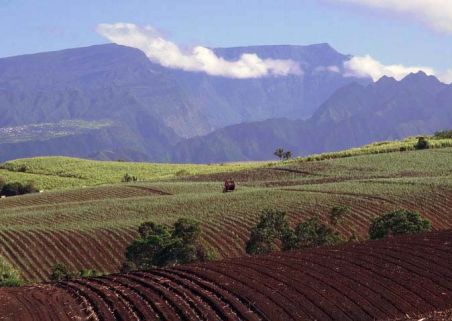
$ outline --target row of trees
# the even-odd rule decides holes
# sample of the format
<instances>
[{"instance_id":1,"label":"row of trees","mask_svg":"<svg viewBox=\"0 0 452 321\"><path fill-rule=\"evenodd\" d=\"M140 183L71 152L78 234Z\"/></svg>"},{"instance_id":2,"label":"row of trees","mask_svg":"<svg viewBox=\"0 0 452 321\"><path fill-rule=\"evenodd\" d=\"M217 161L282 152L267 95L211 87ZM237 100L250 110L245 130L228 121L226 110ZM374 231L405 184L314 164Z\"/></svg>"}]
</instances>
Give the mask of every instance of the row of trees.
<instances>
[{"instance_id":1,"label":"row of trees","mask_svg":"<svg viewBox=\"0 0 452 321\"><path fill-rule=\"evenodd\" d=\"M328 222L322 222L319 216L313 216L306 220L301 222L293 229L290 227L287 215L284 211L269 209L262 212L258 223L251 231L250 238L246 245L246 252L249 254L263 254L271 252L276 249L276 244L280 242L282 251L326 245L334 245L349 241L354 241L358 239L354 232L348 240L342 238L337 229L349 211L348 207L334 207L330 213ZM391 235L414 234L429 231L431 230L431 223L427 220L422 218L419 213L401 209L383 215L373 220L369 228L369 239L381 239Z\"/></svg>"},{"instance_id":2,"label":"row of trees","mask_svg":"<svg viewBox=\"0 0 452 321\"><path fill-rule=\"evenodd\" d=\"M271 252L276 250L278 243L282 251L326 245L332 245L359 240L354 232L348 239L344 239L339 233L339 229L345 218L351 211L348 207L338 206L332 208L327 221L322 221L320 217L315 215L299 223L293 229L289 223L287 213L276 209L267 209L262 211L258 223L252 228L249 239L246 245L246 253L251 254L262 254ZM122 268L123 272L139 269L145 269L164 266L211 260L213 256L206 250L200 240L201 232L199 223L188 219L179 219L173 226L169 227L151 222L143 223L138 230L140 236L126 250L126 259ZM431 230L431 223L421 217L419 213L401 209L383 215L372 220L369 230L369 239L379 239L392 235L410 234L423 232Z\"/></svg>"},{"instance_id":3,"label":"row of trees","mask_svg":"<svg viewBox=\"0 0 452 321\"><path fill-rule=\"evenodd\" d=\"M214 256L206 250L201 241L201 229L199 223L188 219L180 219L171 227L151 222L142 223L138 229L139 237L128 246L125 253L126 259L122 267L122 272L196 262L212 260ZM246 247L247 254L265 254L276 250L279 244L282 251L326 245L332 245L359 240L354 233L347 240L340 236L338 229L350 211L348 207L333 207L327 221L322 221L319 216L313 216L297 224L294 229L290 226L286 212L275 209L262 210L258 224L252 228ZM391 235L412 234L431 230L431 223L421 217L419 213L401 209L383 215L372 220L369 230L369 239L381 239ZM50 279L54 281L66 280L78 277L91 277L100 275L97 271L88 269L72 273L64 264L56 264L51 271ZM0 286L17 286L22 284L19 272L0 257Z\"/></svg>"}]
</instances>

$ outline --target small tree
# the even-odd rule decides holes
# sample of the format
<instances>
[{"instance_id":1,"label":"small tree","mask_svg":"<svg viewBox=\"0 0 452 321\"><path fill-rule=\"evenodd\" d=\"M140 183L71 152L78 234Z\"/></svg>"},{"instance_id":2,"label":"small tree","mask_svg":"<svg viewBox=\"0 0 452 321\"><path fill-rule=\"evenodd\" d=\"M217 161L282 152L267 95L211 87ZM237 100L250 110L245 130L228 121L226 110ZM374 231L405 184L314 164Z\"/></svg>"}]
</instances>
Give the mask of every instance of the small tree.
<instances>
[{"instance_id":1,"label":"small tree","mask_svg":"<svg viewBox=\"0 0 452 321\"><path fill-rule=\"evenodd\" d=\"M139 228L140 237L131 243L126 250L126 259L121 270L125 272L137 269L150 269L148 268L188 263L198 261L205 261L209 259L209 255L200 242L201 229L199 223L188 219L179 219L172 228L150 222L143 223Z\"/></svg>"},{"instance_id":2,"label":"small tree","mask_svg":"<svg viewBox=\"0 0 452 321\"><path fill-rule=\"evenodd\" d=\"M23 284L23 281L18 270L17 270L10 264L1 256L0 257L0 287L12 287L19 286Z\"/></svg>"},{"instance_id":3,"label":"small tree","mask_svg":"<svg viewBox=\"0 0 452 321\"><path fill-rule=\"evenodd\" d=\"M389 235L412 234L424 232L432 230L430 221L422 218L419 213L402 209L400 209L395 211L385 214L373 220L369 228L369 235L370 239L381 239Z\"/></svg>"},{"instance_id":4,"label":"small tree","mask_svg":"<svg viewBox=\"0 0 452 321\"><path fill-rule=\"evenodd\" d=\"M278 157L280 159L282 159L284 155L284 149L282 148L277 148L274 153L274 155Z\"/></svg>"},{"instance_id":5,"label":"small tree","mask_svg":"<svg viewBox=\"0 0 452 321\"><path fill-rule=\"evenodd\" d=\"M430 145L429 146L429 141L424 137L418 137L418 141L414 146L416 150L428 149Z\"/></svg>"},{"instance_id":6,"label":"small tree","mask_svg":"<svg viewBox=\"0 0 452 321\"><path fill-rule=\"evenodd\" d=\"M292 153L291 151L287 151L283 153L282 158L284 160L288 160L292 158Z\"/></svg>"},{"instance_id":7,"label":"small tree","mask_svg":"<svg viewBox=\"0 0 452 321\"><path fill-rule=\"evenodd\" d=\"M25 194L38 192L38 190L34 187L33 183L22 184L18 182L14 182L12 183L8 183L4 184L1 190L0 194L6 196L12 196L21 195Z\"/></svg>"}]
</instances>

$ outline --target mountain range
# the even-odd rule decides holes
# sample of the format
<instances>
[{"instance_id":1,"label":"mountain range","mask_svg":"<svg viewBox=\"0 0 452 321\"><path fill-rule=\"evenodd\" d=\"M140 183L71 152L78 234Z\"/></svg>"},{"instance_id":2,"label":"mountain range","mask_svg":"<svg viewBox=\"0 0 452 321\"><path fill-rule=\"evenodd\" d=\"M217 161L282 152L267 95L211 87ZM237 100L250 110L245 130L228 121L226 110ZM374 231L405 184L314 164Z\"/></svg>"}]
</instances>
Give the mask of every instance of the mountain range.
<instances>
[{"instance_id":1,"label":"mountain range","mask_svg":"<svg viewBox=\"0 0 452 321\"><path fill-rule=\"evenodd\" d=\"M152 62L138 49L109 44L0 59L0 161L24 157L51 155L62 155L101 159L122 159L139 161L206 162L270 159L277 146L292 150L297 155L341 149L380 140L395 139L452 127L452 87L422 73L412 74L400 81L385 77L374 83L369 79L344 76L343 64L352 57L341 54L327 44L304 46L260 46L213 49L223 59L234 60L244 53L255 53L261 58L290 59L298 63L303 70L303 74L245 79L235 79L167 68Z\"/></svg>"},{"instance_id":2,"label":"mountain range","mask_svg":"<svg viewBox=\"0 0 452 321\"><path fill-rule=\"evenodd\" d=\"M285 118L239 124L226 127L204 136L192 138L179 143L173 149L172 159L178 162L214 162L239 160L267 160L278 146L292 151L297 155L305 155L329 151L334 151L363 145L376 141L393 140L413 135L434 133L435 131L452 127L452 86L443 84L436 78L420 72L409 75L400 81L385 76L375 83L366 85L352 83L339 89L319 107L312 117L306 120L295 120Z\"/></svg>"}]
</instances>

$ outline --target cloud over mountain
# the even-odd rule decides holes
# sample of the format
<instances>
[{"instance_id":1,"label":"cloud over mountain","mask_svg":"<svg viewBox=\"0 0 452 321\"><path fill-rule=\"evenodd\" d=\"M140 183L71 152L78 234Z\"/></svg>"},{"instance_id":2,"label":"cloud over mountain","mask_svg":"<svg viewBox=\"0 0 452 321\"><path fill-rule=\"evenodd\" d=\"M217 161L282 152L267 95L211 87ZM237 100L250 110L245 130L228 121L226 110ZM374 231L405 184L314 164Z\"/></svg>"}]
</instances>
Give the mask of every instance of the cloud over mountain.
<instances>
[{"instance_id":1,"label":"cloud over mountain","mask_svg":"<svg viewBox=\"0 0 452 321\"><path fill-rule=\"evenodd\" d=\"M182 50L178 45L162 37L153 27L149 26L141 27L134 24L126 23L117 23L115 24L99 24L97 27L97 32L112 42L142 50L150 60L163 66L170 68L192 71L204 72L210 75L227 77L232 78L258 78L271 75L276 76L283 76L291 74L302 74L299 64L291 60L273 59L262 59L257 54L247 53L242 54L238 60L233 61L229 61L217 56L211 49L201 46L196 46L187 51Z\"/></svg>"},{"instance_id":2,"label":"cloud over mountain","mask_svg":"<svg viewBox=\"0 0 452 321\"><path fill-rule=\"evenodd\" d=\"M375 59L369 55L363 56L356 56L345 62L344 63L344 76L360 77L364 78L369 77L376 81L384 76L392 77L399 81L411 73L415 73L422 71L429 75L433 75L439 78L443 83L452 83L452 70L438 72L432 68L424 66L405 66L400 64L386 65Z\"/></svg>"},{"instance_id":3,"label":"cloud over mountain","mask_svg":"<svg viewBox=\"0 0 452 321\"><path fill-rule=\"evenodd\" d=\"M330 0L332 1L348 3L380 9L401 14L408 15L426 24L436 30L449 33L452 33L452 1L448 0Z\"/></svg>"}]
</instances>

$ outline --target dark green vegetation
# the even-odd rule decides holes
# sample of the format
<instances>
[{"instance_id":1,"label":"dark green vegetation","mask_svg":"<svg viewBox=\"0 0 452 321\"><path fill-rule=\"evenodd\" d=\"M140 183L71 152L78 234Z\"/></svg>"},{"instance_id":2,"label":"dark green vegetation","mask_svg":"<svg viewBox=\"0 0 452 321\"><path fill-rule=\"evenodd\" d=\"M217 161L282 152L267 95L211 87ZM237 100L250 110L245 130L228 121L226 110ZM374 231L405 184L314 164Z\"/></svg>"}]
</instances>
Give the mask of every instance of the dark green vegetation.
<instances>
[{"instance_id":1,"label":"dark green vegetation","mask_svg":"<svg viewBox=\"0 0 452 321\"><path fill-rule=\"evenodd\" d=\"M329 217L329 222L323 223L320 217L316 215L296 225L295 229L291 229L286 212L274 209L269 209L262 211L258 223L251 230L250 237L246 244L246 252L249 254L266 254L275 251L279 242L283 251L314 247L326 245L335 245L345 242L338 231L338 226L350 210L350 208L342 206L335 206L331 211ZM430 231L432 227L430 221L421 217L419 213L401 209L388 213L382 215L372 220L369 229L369 239L381 239L386 237L407 234L415 234ZM357 237L353 232L348 241L356 241Z\"/></svg>"},{"instance_id":2,"label":"dark green vegetation","mask_svg":"<svg viewBox=\"0 0 452 321\"><path fill-rule=\"evenodd\" d=\"M419 137L417 143L414 145L415 149L420 150L424 149L428 149L430 146L429 141L424 137Z\"/></svg>"},{"instance_id":3,"label":"dark green vegetation","mask_svg":"<svg viewBox=\"0 0 452 321\"><path fill-rule=\"evenodd\" d=\"M278 157L281 160L290 160L288 159L292 158L292 152L290 151L286 151L282 148L277 148L274 153L274 155Z\"/></svg>"},{"instance_id":4,"label":"dark green vegetation","mask_svg":"<svg viewBox=\"0 0 452 321\"><path fill-rule=\"evenodd\" d=\"M200 242L201 232L200 224L194 221L187 219L178 219L171 229L166 226L148 222L141 224L138 230L139 234L139 238L134 241L127 247L125 255L126 260L123 265L122 269L125 273L132 270L147 269L172 265L183 264L201 261L206 261L208 258L207 252Z\"/></svg>"},{"instance_id":5,"label":"dark green vegetation","mask_svg":"<svg viewBox=\"0 0 452 321\"><path fill-rule=\"evenodd\" d=\"M22 183L18 182L6 183L5 180L0 177L0 196L7 196L5 197L21 195L38 192L38 190L34 185L33 183Z\"/></svg>"},{"instance_id":6,"label":"dark green vegetation","mask_svg":"<svg viewBox=\"0 0 452 321\"><path fill-rule=\"evenodd\" d=\"M329 223L323 223L318 215L311 217L300 223L293 230L290 226L287 215L284 211L270 209L262 211L257 225L251 229L250 239L246 242L246 252L249 254L264 254L272 252L276 249L276 242L280 242L282 251L326 245L335 245L344 242L336 228L343 216L349 209L345 207L334 207L330 214Z\"/></svg>"},{"instance_id":7,"label":"dark green vegetation","mask_svg":"<svg viewBox=\"0 0 452 321\"><path fill-rule=\"evenodd\" d=\"M124 254L128 245L139 236L137 229L142 223L151 222L171 228L179 218L191 219L200 223L201 232L200 241L207 251L218 258L229 258L243 255L251 230L258 223L262 209L275 208L285 212L290 228L295 231L298 224L317 216L321 223L334 228L344 242L350 239L367 239L372 219L401 208L419 212L422 217L431 221L433 230L452 228L450 209L452 205L452 148L440 148L439 140L428 139L433 147L425 150L414 150L415 138L403 142L376 143L365 148L280 162L203 165L141 164L122 162L99 162L62 158L41 158L8 162L7 169L0 170L0 175L10 181L26 182L33 179L40 190L46 184L45 192L0 199L0 240L5 259L18 269L26 281L48 279L53 266L57 263L65 264L71 272L89 268L107 273L119 271L125 259ZM234 179L237 189L232 193L221 193L225 179ZM140 182L118 183L125 173L139 178ZM407 151L399 152L400 146L412 146ZM175 174L185 169L189 174ZM340 207L348 208L342 216ZM26 172L18 171L25 165Z\"/></svg>"},{"instance_id":8,"label":"dark green vegetation","mask_svg":"<svg viewBox=\"0 0 452 321\"><path fill-rule=\"evenodd\" d=\"M370 239L380 239L391 235L392 236L404 234L412 234L430 231L432 228L430 221L422 218L419 213L402 209L389 213L385 214L373 220L369 229L369 235Z\"/></svg>"}]
</instances>

